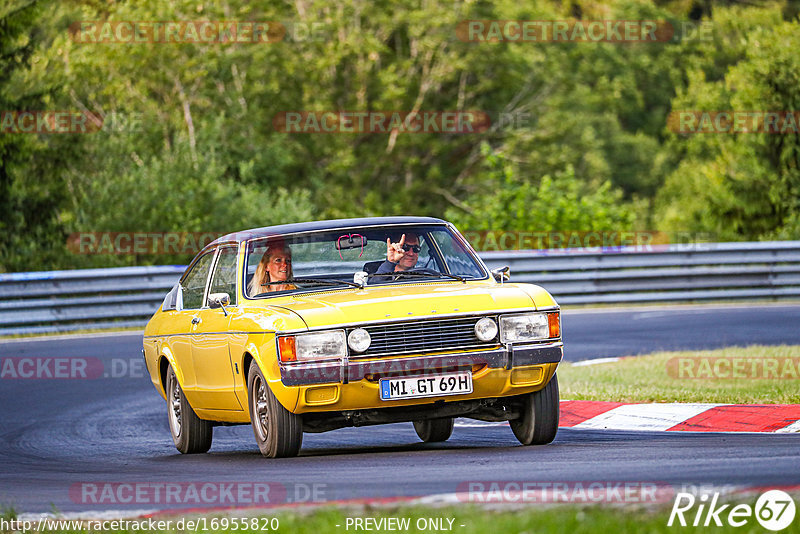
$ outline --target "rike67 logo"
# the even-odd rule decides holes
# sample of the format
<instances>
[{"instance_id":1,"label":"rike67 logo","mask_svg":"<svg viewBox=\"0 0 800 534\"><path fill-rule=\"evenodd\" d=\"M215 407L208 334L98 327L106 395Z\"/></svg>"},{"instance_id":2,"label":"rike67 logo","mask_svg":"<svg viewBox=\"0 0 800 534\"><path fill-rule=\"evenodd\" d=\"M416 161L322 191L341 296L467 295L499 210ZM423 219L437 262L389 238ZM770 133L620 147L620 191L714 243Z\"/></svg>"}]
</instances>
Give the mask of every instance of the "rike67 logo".
<instances>
[{"instance_id":1,"label":"rike67 logo","mask_svg":"<svg viewBox=\"0 0 800 534\"><path fill-rule=\"evenodd\" d=\"M740 527L748 524L754 517L763 528L773 531L783 530L791 524L795 517L796 510L794 501L790 495L780 490L769 490L759 496L754 507L748 504L719 504L720 493L716 492L710 497L706 492L697 497L690 493L681 492L677 494L671 511L667 525L672 526L677 523L681 526L722 526L726 524L735 527Z\"/></svg>"}]
</instances>

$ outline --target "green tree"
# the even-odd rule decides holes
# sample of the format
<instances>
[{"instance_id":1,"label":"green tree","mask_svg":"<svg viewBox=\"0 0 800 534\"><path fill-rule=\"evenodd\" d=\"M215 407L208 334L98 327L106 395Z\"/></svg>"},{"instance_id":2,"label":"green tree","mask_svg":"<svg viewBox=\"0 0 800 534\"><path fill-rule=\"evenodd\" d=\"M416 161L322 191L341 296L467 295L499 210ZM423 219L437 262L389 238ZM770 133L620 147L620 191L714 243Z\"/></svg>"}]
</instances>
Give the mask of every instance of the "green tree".
<instances>
[{"instance_id":1,"label":"green tree","mask_svg":"<svg viewBox=\"0 0 800 534\"><path fill-rule=\"evenodd\" d=\"M490 223L504 228L576 230L644 228L716 232L723 239L792 236L797 222L795 142L786 136L678 136L665 127L670 109L796 109L795 20L788 0L745 6L733 0L608 0L460 2L433 0L427 2L307 0L291 3L239 0L199 3L194 0L119 2L87 0L53 3L38 12L34 3L17 0L14 7L0 8L0 66L10 71L0 84L3 109L85 109L104 118L103 130L87 136L1 136L3 217L2 269L18 270L168 261L158 257L77 257L65 253L66 235L82 231L223 231L301 219L398 214L450 215L467 229ZM669 43L494 43L461 41L457 29L460 21L473 20L667 20L679 29L684 22L711 24L711 40L680 37ZM485 111L492 119L490 129L470 134L283 133L273 122L282 112L307 110L400 111ZM86 43L72 37L69 28L76 21L282 21L289 30L283 41L271 43Z\"/></svg>"},{"instance_id":2,"label":"green tree","mask_svg":"<svg viewBox=\"0 0 800 534\"><path fill-rule=\"evenodd\" d=\"M673 139L674 147L684 153L680 165L669 177L657 201L658 216L666 228L714 233L721 240L792 238L800 237L797 215L800 209L800 139L796 126L781 133L696 134ZM728 69L723 80L710 81L701 73L694 73L688 88L676 98L673 107L677 110L792 112L800 110L800 59L792 52L800 46L798 22L783 22L778 19L773 26L750 29L746 35L746 56Z\"/></svg>"},{"instance_id":3,"label":"green tree","mask_svg":"<svg viewBox=\"0 0 800 534\"><path fill-rule=\"evenodd\" d=\"M96 154L99 171L91 176L70 173L69 180L75 219L71 226L74 232L120 232L124 233L171 232L210 232L221 234L252 228L314 219L314 209L307 191L290 192L282 187L264 189L238 182L227 176L225 166L212 147L216 144L211 140L204 140L195 147L198 153L194 152L187 139L179 137L170 149L150 158L125 161L118 158ZM146 255L133 258L125 255L82 256L69 255L74 266L89 266L99 262L106 265L186 263L192 255Z\"/></svg>"},{"instance_id":4,"label":"green tree","mask_svg":"<svg viewBox=\"0 0 800 534\"><path fill-rule=\"evenodd\" d=\"M597 231L627 231L632 229L634 218L633 210L620 202L622 195L621 191L614 190L610 182L603 183L596 190L591 190L577 179L573 169L569 166L554 176L546 175L536 182L519 177L514 169L514 165L500 153L492 151L488 144L483 144L482 151L485 158L486 173L493 188L468 199L460 208L450 208L445 216L463 230L468 231L582 232Z\"/></svg>"},{"instance_id":5,"label":"green tree","mask_svg":"<svg viewBox=\"0 0 800 534\"><path fill-rule=\"evenodd\" d=\"M34 270L59 263L65 244L65 234L58 216L64 201L64 190L60 172L66 159L79 153L75 141L67 136L50 136L16 132L12 126L9 131L0 133L0 270ZM0 9L0 111L9 122L16 112L52 109L52 103L61 95L57 78L48 78L46 72L48 67L36 53L49 39L50 21L44 17L41 3L35 0L6 3Z\"/></svg>"}]
</instances>

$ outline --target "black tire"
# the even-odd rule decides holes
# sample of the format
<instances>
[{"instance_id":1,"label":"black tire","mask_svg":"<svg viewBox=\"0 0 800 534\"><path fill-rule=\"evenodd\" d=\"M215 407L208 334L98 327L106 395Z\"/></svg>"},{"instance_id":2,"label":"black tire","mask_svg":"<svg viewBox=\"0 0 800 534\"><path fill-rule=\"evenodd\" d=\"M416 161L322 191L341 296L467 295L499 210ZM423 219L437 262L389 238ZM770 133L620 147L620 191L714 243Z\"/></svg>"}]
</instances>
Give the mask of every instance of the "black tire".
<instances>
[{"instance_id":1,"label":"black tire","mask_svg":"<svg viewBox=\"0 0 800 534\"><path fill-rule=\"evenodd\" d=\"M286 410L275 397L257 364L254 360L250 366L248 377L248 407L256 441L263 456L272 458L297 456L301 447L303 435L302 428L302 417Z\"/></svg>"},{"instance_id":2,"label":"black tire","mask_svg":"<svg viewBox=\"0 0 800 534\"><path fill-rule=\"evenodd\" d=\"M454 418L450 417L443 418L431 419L413 422L414 428L418 436L422 441L427 443L436 442L443 442L448 440L453 432L454 424Z\"/></svg>"},{"instance_id":3,"label":"black tire","mask_svg":"<svg viewBox=\"0 0 800 534\"><path fill-rule=\"evenodd\" d=\"M178 381L174 371L170 365L167 371L166 387L168 416L170 430L174 444L180 452L186 454L205 453L211 448L213 434L213 427L211 422L200 419L189 404Z\"/></svg>"},{"instance_id":4,"label":"black tire","mask_svg":"<svg viewBox=\"0 0 800 534\"><path fill-rule=\"evenodd\" d=\"M558 430L559 414L559 394L557 377L555 374L547 385L541 390L521 396L521 414L519 418L510 421L511 428L518 440L524 445L540 445L549 443L553 441Z\"/></svg>"}]
</instances>

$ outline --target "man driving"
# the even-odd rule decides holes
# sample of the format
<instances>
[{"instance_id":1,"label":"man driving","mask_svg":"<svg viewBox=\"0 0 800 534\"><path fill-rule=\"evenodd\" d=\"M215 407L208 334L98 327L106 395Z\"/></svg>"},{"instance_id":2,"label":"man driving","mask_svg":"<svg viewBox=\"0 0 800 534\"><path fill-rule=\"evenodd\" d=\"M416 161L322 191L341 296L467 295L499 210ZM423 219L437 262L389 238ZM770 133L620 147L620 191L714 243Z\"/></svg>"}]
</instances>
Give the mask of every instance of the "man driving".
<instances>
[{"instance_id":1,"label":"man driving","mask_svg":"<svg viewBox=\"0 0 800 534\"><path fill-rule=\"evenodd\" d=\"M416 265L421 247L418 236L411 232L402 235L398 242L392 243L391 238L387 238L387 260L377 269L376 274L404 271L412 270Z\"/></svg>"}]
</instances>

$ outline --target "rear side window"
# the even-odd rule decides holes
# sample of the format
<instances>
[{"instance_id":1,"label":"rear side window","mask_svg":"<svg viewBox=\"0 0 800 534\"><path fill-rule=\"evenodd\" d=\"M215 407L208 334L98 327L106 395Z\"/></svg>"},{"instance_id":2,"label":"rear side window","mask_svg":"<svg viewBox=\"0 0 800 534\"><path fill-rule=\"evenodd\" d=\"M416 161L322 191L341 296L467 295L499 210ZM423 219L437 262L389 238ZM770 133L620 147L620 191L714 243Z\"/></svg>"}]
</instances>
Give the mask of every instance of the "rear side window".
<instances>
[{"instance_id":1,"label":"rear side window","mask_svg":"<svg viewBox=\"0 0 800 534\"><path fill-rule=\"evenodd\" d=\"M212 278L209 294L214 293L228 293L231 305L237 305L236 280L238 252L237 247L231 246L220 248L220 253Z\"/></svg>"},{"instance_id":2,"label":"rear side window","mask_svg":"<svg viewBox=\"0 0 800 534\"><path fill-rule=\"evenodd\" d=\"M181 283L183 295L183 301L184 309L198 309L202 307L204 294L209 272L214 255L213 250L199 258L192 267Z\"/></svg>"}]
</instances>

